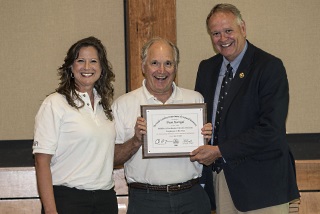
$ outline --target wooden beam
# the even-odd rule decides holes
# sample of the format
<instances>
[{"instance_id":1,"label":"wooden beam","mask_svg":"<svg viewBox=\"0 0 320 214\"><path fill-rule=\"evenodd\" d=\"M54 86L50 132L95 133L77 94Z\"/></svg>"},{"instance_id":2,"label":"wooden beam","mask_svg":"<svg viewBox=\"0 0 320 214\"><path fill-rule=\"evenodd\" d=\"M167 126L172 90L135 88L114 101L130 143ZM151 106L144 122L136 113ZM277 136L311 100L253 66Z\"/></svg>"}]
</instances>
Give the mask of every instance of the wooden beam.
<instances>
[{"instance_id":1,"label":"wooden beam","mask_svg":"<svg viewBox=\"0 0 320 214\"><path fill-rule=\"evenodd\" d=\"M153 37L159 36L167 39L176 44L176 0L125 0L126 16L126 47L127 55L126 53L127 61L127 89L130 91L140 87L144 78L141 71L141 58L140 60L141 49L144 43Z\"/></svg>"}]
</instances>

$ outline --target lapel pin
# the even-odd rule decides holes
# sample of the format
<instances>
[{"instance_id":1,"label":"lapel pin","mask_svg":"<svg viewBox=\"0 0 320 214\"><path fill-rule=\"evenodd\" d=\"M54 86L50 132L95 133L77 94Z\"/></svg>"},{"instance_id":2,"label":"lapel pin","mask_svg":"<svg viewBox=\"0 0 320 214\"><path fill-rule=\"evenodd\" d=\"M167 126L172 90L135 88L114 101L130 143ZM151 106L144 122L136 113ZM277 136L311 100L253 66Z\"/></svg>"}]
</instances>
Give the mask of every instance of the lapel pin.
<instances>
[{"instance_id":1,"label":"lapel pin","mask_svg":"<svg viewBox=\"0 0 320 214\"><path fill-rule=\"evenodd\" d=\"M240 78L244 78L244 73L242 71L239 75Z\"/></svg>"}]
</instances>

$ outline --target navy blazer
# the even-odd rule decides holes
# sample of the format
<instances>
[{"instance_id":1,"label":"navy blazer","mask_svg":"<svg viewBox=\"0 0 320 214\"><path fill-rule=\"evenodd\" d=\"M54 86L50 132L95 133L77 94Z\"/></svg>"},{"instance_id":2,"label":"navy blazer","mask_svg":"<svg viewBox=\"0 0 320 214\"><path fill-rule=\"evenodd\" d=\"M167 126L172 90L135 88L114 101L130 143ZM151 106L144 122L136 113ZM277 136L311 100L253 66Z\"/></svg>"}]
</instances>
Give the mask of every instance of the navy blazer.
<instances>
[{"instance_id":1,"label":"navy blazer","mask_svg":"<svg viewBox=\"0 0 320 214\"><path fill-rule=\"evenodd\" d=\"M248 43L248 48L231 83L225 102L221 118L219 133L219 148L226 163L223 168L232 199L237 209L243 212L286 203L299 198L299 194L296 182L294 160L287 143L285 126L288 109L289 97L288 81L285 68L281 60ZM198 69L195 90L202 94L207 104L207 117L208 123L212 121L213 100L220 69L224 58L220 53L210 58L201 62Z\"/></svg>"}]
</instances>

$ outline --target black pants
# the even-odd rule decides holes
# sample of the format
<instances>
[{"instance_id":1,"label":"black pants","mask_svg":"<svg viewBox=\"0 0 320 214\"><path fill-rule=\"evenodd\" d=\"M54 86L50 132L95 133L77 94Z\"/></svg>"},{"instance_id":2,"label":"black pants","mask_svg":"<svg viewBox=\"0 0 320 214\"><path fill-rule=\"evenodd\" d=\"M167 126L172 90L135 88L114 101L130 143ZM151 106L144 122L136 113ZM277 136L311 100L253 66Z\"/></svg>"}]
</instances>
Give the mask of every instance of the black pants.
<instances>
[{"instance_id":1,"label":"black pants","mask_svg":"<svg viewBox=\"0 0 320 214\"><path fill-rule=\"evenodd\" d=\"M149 190L145 190L130 188L129 202L127 214L211 214L211 209L210 202L207 194L199 184L195 184L192 188L175 192L155 191Z\"/></svg>"},{"instance_id":2,"label":"black pants","mask_svg":"<svg viewBox=\"0 0 320 214\"><path fill-rule=\"evenodd\" d=\"M63 186L54 186L54 195L58 214L118 214L118 209L117 200L115 192L113 188L109 190L97 190L93 191L81 190L75 188L71 188ZM42 214L44 211L42 208Z\"/></svg>"}]
</instances>

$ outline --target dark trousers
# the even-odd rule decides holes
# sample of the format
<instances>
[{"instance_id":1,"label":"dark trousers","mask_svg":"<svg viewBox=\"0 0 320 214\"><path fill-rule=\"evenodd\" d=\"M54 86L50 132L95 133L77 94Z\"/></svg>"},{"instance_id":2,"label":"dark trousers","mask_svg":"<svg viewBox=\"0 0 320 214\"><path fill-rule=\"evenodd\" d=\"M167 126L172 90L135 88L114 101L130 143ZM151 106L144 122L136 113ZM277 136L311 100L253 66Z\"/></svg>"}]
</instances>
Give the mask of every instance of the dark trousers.
<instances>
[{"instance_id":1,"label":"dark trousers","mask_svg":"<svg viewBox=\"0 0 320 214\"><path fill-rule=\"evenodd\" d=\"M211 208L209 199L206 193L202 187L198 184L187 190L173 192L157 191L145 190L130 188L128 210L127 214L211 214Z\"/></svg>"},{"instance_id":2,"label":"dark trousers","mask_svg":"<svg viewBox=\"0 0 320 214\"><path fill-rule=\"evenodd\" d=\"M57 210L58 214L118 214L118 209L117 200L115 192L113 188L109 190L97 190L93 191L81 190L75 188L71 188L63 186L54 186L54 193ZM41 213L44 213L43 208Z\"/></svg>"},{"instance_id":3,"label":"dark trousers","mask_svg":"<svg viewBox=\"0 0 320 214\"><path fill-rule=\"evenodd\" d=\"M203 166L202 176L200 178L200 183L204 185L204 188L207 193L211 203L211 208L212 210L216 210L215 198L213 182L213 176L212 165L208 165L210 166Z\"/></svg>"}]
</instances>

